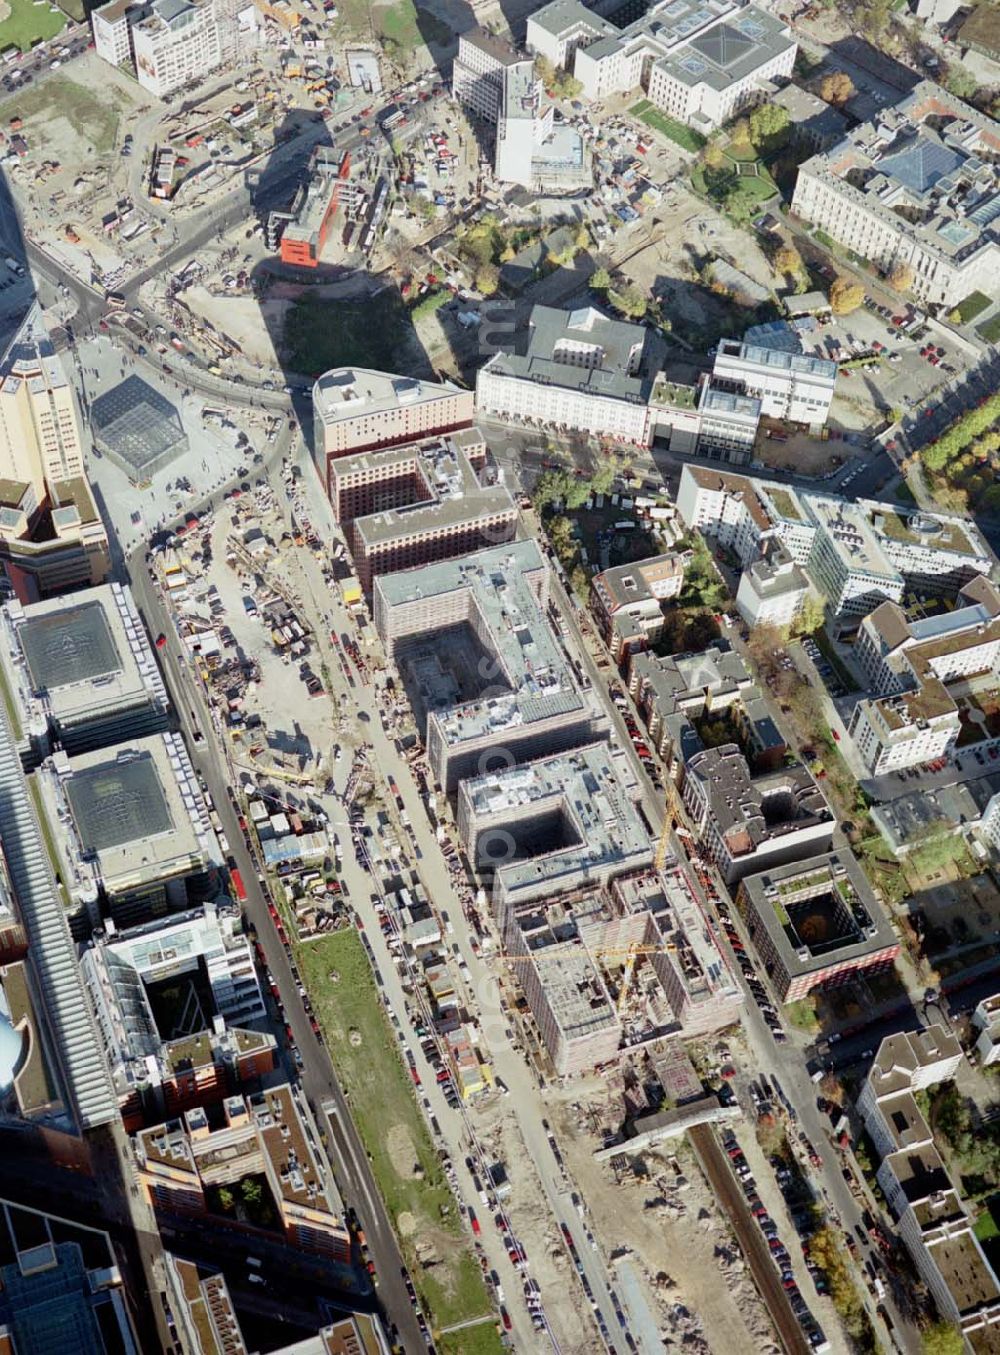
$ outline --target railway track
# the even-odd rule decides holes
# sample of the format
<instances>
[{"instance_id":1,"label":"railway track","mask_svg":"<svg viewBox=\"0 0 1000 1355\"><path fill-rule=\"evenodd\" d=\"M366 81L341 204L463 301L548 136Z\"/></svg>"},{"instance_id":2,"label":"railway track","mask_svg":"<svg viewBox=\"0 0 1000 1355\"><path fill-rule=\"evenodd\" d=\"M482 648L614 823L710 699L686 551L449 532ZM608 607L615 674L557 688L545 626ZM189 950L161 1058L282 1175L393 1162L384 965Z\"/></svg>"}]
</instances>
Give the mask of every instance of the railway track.
<instances>
[{"instance_id":1,"label":"railway track","mask_svg":"<svg viewBox=\"0 0 1000 1355\"><path fill-rule=\"evenodd\" d=\"M729 1217L739 1244L783 1346L788 1355L811 1355L811 1348L790 1305L765 1239L749 1210L741 1189L711 1128L701 1124L690 1130L688 1136L702 1169L723 1209Z\"/></svg>"}]
</instances>

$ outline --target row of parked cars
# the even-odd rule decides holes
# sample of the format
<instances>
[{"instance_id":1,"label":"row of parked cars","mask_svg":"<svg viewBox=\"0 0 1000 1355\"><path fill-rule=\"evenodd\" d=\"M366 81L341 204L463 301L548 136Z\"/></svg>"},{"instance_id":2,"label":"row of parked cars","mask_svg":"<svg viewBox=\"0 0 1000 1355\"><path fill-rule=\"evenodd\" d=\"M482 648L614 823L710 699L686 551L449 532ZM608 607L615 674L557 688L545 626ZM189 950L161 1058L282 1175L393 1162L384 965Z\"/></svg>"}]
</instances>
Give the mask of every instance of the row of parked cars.
<instances>
[{"instance_id":1,"label":"row of parked cars","mask_svg":"<svg viewBox=\"0 0 1000 1355\"><path fill-rule=\"evenodd\" d=\"M766 1241L791 1307L799 1321L810 1344L816 1352L829 1350L829 1342L813 1317L800 1291L791 1263L791 1256L779 1236L777 1224L760 1198L752 1171L734 1132L726 1129L722 1136L723 1147L729 1158L732 1169L739 1180L750 1210Z\"/></svg>"},{"instance_id":2,"label":"row of parked cars","mask_svg":"<svg viewBox=\"0 0 1000 1355\"><path fill-rule=\"evenodd\" d=\"M787 1037L781 1025L779 1016L764 985L760 979L753 964L747 955L741 938L735 926L728 915L726 905L719 901L718 906L727 938L736 958L749 990L773 1036L777 1043L784 1043Z\"/></svg>"},{"instance_id":3,"label":"row of parked cars","mask_svg":"<svg viewBox=\"0 0 1000 1355\"><path fill-rule=\"evenodd\" d=\"M614 703L619 710L636 752L655 790L662 791L663 783L651 750L645 742L645 738L629 708L627 697L621 688L617 683L610 683L609 693Z\"/></svg>"}]
</instances>

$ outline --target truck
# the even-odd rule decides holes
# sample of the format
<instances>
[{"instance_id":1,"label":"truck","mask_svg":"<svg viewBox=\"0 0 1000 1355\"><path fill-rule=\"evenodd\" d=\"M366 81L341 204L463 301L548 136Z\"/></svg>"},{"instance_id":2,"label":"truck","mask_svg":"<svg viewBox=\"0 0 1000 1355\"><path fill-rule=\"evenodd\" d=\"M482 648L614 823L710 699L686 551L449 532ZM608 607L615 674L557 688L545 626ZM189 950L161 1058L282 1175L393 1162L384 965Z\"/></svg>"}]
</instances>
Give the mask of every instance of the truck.
<instances>
[{"instance_id":1,"label":"truck","mask_svg":"<svg viewBox=\"0 0 1000 1355\"><path fill-rule=\"evenodd\" d=\"M9 269L19 276L23 277L25 273L24 267L10 255L4 257L4 262Z\"/></svg>"},{"instance_id":2,"label":"truck","mask_svg":"<svg viewBox=\"0 0 1000 1355\"><path fill-rule=\"evenodd\" d=\"M240 903L245 902L247 898L247 893L240 872L237 868L230 869L230 878L235 896Z\"/></svg>"}]
</instances>

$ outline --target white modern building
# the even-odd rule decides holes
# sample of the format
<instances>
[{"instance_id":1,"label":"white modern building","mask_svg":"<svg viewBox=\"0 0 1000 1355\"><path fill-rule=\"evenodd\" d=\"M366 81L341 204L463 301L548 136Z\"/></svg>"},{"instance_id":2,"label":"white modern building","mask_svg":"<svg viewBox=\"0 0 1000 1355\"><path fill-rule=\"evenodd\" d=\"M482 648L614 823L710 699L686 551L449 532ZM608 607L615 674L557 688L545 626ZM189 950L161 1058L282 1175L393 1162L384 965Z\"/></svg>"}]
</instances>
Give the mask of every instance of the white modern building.
<instances>
[{"instance_id":1,"label":"white modern building","mask_svg":"<svg viewBox=\"0 0 1000 1355\"><path fill-rule=\"evenodd\" d=\"M644 446L650 442L650 398L658 368L658 353L646 327L610 319L591 306L569 312L536 305L532 310L527 332L516 336L516 351L496 353L477 373L476 410L484 416L508 418L517 423L586 432Z\"/></svg>"},{"instance_id":2,"label":"white modern building","mask_svg":"<svg viewBox=\"0 0 1000 1355\"><path fill-rule=\"evenodd\" d=\"M148 3L136 3L132 0L111 0L90 15L96 52L116 67L132 61L140 86L162 100L188 84L199 81L236 54L239 37L249 25L232 0L152 0ZM257 24L249 23L254 32Z\"/></svg>"},{"instance_id":3,"label":"white modern building","mask_svg":"<svg viewBox=\"0 0 1000 1355\"><path fill-rule=\"evenodd\" d=\"M996 163L1000 129L993 119L957 99L936 83L924 80L895 106L881 110L875 119L853 130L840 143L800 165L792 205L797 215L880 268L887 277L899 265L913 273L908 288L926 303L952 307L977 290L996 299L1000 272L1000 169Z\"/></svg>"},{"instance_id":4,"label":"white modern building","mask_svg":"<svg viewBox=\"0 0 1000 1355\"><path fill-rule=\"evenodd\" d=\"M741 574L736 596L736 606L749 627L765 625L783 629L791 627L797 618L810 592L810 582L803 569L798 565L781 541L768 541L761 556L753 561Z\"/></svg>"},{"instance_id":5,"label":"white modern building","mask_svg":"<svg viewBox=\"0 0 1000 1355\"><path fill-rule=\"evenodd\" d=\"M979 692L995 692L1000 686L1000 590L982 575L965 586L959 593L959 605L953 611L911 622L894 602L883 603L861 622L854 651L874 695L857 703L848 730L870 775L877 775L927 763L950 752L966 728L966 743L996 741L974 699ZM981 830L988 840L993 817L986 812Z\"/></svg>"},{"instance_id":6,"label":"white modern building","mask_svg":"<svg viewBox=\"0 0 1000 1355\"><path fill-rule=\"evenodd\" d=\"M572 192L592 185L591 156L582 136L573 128L555 120L553 104L548 103L534 71L533 57L518 54L509 44L484 29L476 29L461 35L452 73L452 95L480 125L485 139L493 141L494 171L497 180L547 192Z\"/></svg>"},{"instance_id":7,"label":"white modern building","mask_svg":"<svg viewBox=\"0 0 1000 1355\"><path fill-rule=\"evenodd\" d=\"M583 85L583 96L593 101L641 87L656 105L674 117L706 133L720 125L756 99L767 82L786 80L792 73L797 46L786 23L753 6L741 8L731 0L657 0L623 27L577 0L553 0L527 20L527 47L573 74Z\"/></svg>"},{"instance_id":8,"label":"white modern building","mask_svg":"<svg viewBox=\"0 0 1000 1355\"><path fill-rule=\"evenodd\" d=\"M994 561L988 546L973 523L953 515L900 511L896 506L867 500L853 502L831 495L808 493L769 481L687 464L683 469L677 499L677 508L685 524L716 539L736 553L745 569L761 556L769 542L780 541L826 602L832 614L848 624L874 610L884 600L901 601L906 588L932 585L938 592L955 593L972 580L991 571Z\"/></svg>"},{"instance_id":9,"label":"white modern building","mask_svg":"<svg viewBox=\"0 0 1000 1355\"><path fill-rule=\"evenodd\" d=\"M712 381L713 387L760 399L760 414L773 418L817 427L825 424L833 397L838 371L837 363L825 359L725 338L718 343L713 369Z\"/></svg>"}]
</instances>

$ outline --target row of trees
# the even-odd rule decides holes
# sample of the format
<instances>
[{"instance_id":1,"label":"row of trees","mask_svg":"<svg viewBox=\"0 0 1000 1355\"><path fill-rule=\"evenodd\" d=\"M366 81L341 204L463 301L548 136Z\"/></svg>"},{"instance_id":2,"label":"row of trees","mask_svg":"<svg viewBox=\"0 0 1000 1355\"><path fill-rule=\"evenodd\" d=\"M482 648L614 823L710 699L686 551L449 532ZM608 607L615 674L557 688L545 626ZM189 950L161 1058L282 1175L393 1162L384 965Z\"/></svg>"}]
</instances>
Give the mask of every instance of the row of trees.
<instances>
[{"instance_id":1,"label":"row of trees","mask_svg":"<svg viewBox=\"0 0 1000 1355\"><path fill-rule=\"evenodd\" d=\"M973 446L982 435L992 432L1000 420L1000 395L994 395L951 425L941 436L922 450L922 461L929 471L940 472L964 452Z\"/></svg>"}]
</instances>

